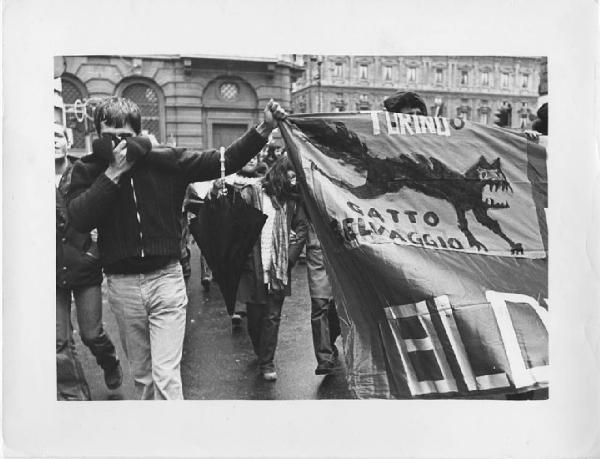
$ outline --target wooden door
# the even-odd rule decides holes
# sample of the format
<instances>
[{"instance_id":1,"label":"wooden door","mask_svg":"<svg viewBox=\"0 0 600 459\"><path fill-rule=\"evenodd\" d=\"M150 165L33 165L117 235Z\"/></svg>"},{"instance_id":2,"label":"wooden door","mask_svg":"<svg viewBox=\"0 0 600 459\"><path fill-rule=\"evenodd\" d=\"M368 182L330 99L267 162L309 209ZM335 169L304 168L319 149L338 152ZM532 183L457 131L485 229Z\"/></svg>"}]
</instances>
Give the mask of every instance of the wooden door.
<instances>
[{"instance_id":1,"label":"wooden door","mask_svg":"<svg viewBox=\"0 0 600 459\"><path fill-rule=\"evenodd\" d=\"M212 148L228 147L230 145L247 131L249 125L245 124L217 123L212 124Z\"/></svg>"}]
</instances>

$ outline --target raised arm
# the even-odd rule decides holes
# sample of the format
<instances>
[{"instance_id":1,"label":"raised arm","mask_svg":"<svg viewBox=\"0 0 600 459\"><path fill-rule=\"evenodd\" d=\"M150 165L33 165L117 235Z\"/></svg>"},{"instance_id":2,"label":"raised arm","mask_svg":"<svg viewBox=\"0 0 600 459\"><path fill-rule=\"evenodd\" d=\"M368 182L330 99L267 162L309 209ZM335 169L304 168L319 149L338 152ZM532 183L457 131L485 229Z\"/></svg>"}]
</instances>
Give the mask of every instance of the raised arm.
<instances>
[{"instance_id":1,"label":"raised arm","mask_svg":"<svg viewBox=\"0 0 600 459\"><path fill-rule=\"evenodd\" d=\"M261 150L267 141L270 131L259 125L257 128L252 128L240 138L232 143L225 151L225 171L226 175L232 174L238 171L253 157ZM194 152L188 151L182 152L179 162L187 182L193 182L211 180L219 178L221 174L220 152L216 150L201 152Z\"/></svg>"},{"instance_id":2,"label":"raised arm","mask_svg":"<svg viewBox=\"0 0 600 459\"><path fill-rule=\"evenodd\" d=\"M211 180L219 178L221 174L220 155L219 151L215 150L200 152L174 148L167 148L163 149L155 149L148 154L146 160L171 169L175 169L182 173L188 183ZM225 171L227 175L237 172L253 157L260 152L267 141L272 130L277 126L277 122L286 116L285 112L278 103L271 100L264 109L264 121L255 128L251 129L227 148L225 152Z\"/></svg>"}]
</instances>

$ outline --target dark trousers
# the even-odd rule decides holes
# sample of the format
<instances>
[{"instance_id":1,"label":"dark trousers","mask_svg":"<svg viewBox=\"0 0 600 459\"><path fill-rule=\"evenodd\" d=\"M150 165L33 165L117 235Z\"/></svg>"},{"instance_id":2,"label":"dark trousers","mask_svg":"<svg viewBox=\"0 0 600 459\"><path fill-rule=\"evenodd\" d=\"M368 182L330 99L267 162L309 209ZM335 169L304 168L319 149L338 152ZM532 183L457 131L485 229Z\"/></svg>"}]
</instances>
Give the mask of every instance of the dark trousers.
<instances>
[{"instance_id":1,"label":"dark trousers","mask_svg":"<svg viewBox=\"0 0 600 459\"><path fill-rule=\"evenodd\" d=\"M83 372L75 354L72 335L71 312L72 295L75 299L77 318L81 339L95 357L98 364L104 369L109 369L115 366L118 362L114 345L103 329L102 320L102 304L101 285L96 285L73 290L56 288L56 341L58 384L59 393L64 387L65 393L70 393L71 389L67 389L69 377L79 379L83 377Z\"/></svg>"},{"instance_id":2,"label":"dark trousers","mask_svg":"<svg viewBox=\"0 0 600 459\"><path fill-rule=\"evenodd\" d=\"M318 365L322 365L332 363L334 359L335 342L340 333L339 319L336 312L334 301L326 298L311 298L311 326L314 350Z\"/></svg>"},{"instance_id":3,"label":"dark trousers","mask_svg":"<svg viewBox=\"0 0 600 459\"><path fill-rule=\"evenodd\" d=\"M277 343L283 303L285 298L283 292L267 293L266 304L247 303L247 325L248 331L255 353L258 358L259 367L262 372L275 371L274 359Z\"/></svg>"},{"instance_id":4,"label":"dark trousers","mask_svg":"<svg viewBox=\"0 0 600 459\"><path fill-rule=\"evenodd\" d=\"M76 353L75 344L72 338L61 344L60 349L57 345L56 359L57 373L57 401L87 401L91 400L90 390L84 375L83 369Z\"/></svg>"}]
</instances>

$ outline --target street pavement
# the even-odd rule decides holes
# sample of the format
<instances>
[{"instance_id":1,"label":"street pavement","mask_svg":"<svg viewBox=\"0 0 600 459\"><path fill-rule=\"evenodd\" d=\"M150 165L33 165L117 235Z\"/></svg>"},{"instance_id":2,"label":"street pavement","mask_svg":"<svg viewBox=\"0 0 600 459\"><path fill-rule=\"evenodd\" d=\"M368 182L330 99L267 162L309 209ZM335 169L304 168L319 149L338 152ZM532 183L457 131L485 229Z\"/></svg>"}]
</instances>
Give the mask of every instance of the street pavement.
<instances>
[{"instance_id":1,"label":"street pavement","mask_svg":"<svg viewBox=\"0 0 600 459\"><path fill-rule=\"evenodd\" d=\"M314 372L316 365L312 342L310 324L310 304L305 265L301 263L294 268L292 275L292 295L284 301L276 358L278 378L277 382L266 382L259 377L255 358L246 329L246 318L243 319L242 330L234 331L224 305L218 286L213 282L209 292L205 292L200 283L199 274L200 270L199 253L196 245L192 245L192 274L188 287L189 302L187 312L187 320L181 368L184 398L191 400L288 400L353 399L347 385L343 365L340 373L332 376L316 376ZM103 374L88 349L83 345L75 331L77 350L94 400L135 400L133 381L120 341L115 319L106 301L106 284L103 288L103 320L120 356L124 373L123 386L115 391L108 390L104 384ZM78 325L73 314L72 321L76 329Z\"/></svg>"}]
</instances>

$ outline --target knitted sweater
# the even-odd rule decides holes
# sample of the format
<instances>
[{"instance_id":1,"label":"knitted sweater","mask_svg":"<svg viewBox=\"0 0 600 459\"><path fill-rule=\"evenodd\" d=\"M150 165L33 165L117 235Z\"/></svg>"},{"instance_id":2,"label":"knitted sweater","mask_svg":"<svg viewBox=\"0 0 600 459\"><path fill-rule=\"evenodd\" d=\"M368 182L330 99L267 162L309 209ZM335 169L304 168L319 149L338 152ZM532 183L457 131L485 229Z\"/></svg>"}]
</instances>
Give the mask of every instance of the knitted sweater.
<instances>
[{"instance_id":1,"label":"knitted sweater","mask_svg":"<svg viewBox=\"0 0 600 459\"><path fill-rule=\"evenodd\" d=\"M218 151L195 152L180 148L156 148L137 163L115 184L104 173L108 163L94 155L89 155L76 163L71 176L71 185L66 199L70 221L73 227L82 232L88 232L94 228L98 228L98 244L103 265L109 265L128 258L151 256L167 256L179 260L181 232L180 215L186 188L189 183L214 179L220 177L220 155ZM225 157L226 173L230 174L240 169L262 149L267 140L253 128L232 144L226 151Z\"/></svg>"}]
</instances>

